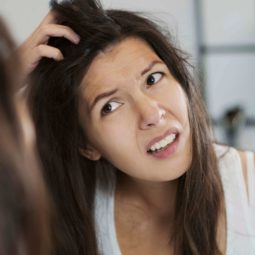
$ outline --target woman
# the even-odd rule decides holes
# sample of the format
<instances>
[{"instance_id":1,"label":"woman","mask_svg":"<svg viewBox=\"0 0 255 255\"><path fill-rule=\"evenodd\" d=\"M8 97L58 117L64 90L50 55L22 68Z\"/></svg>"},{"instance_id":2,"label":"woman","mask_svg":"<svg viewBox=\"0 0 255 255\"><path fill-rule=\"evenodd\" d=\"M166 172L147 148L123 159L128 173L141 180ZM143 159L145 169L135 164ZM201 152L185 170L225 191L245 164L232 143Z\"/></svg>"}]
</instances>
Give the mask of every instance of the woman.
<instances>
[{"instance_id":1,"label":"woman","mask_svg":"<svg viewBox=\"0 0 255 255\"><path fill-rule=\"evenodd\" d=\"M64 56L64 60L57 62L47 59L41 61L33 74L30 95L30 106L35 123L39 149L46 179L53 196L57 211L52 227L54 236L55 254L235 254L246 249L245 254L254 254L254 229L251 225L254 206L254 199L247 202L247 191L251 200L254 185L248 181L254 177L253 154L248 154L249 160L235 150L214 145L211 138L208 118L197 87L192 81L187 68L187 62L181 51L175 48L170 41L152 21L131 12L114 10L103 10L97 1L77 1L59 3L52 2L53 9L61 23L70 27L80 36L80 44L74 45L64 39L54 38L49 39L49 45L60 49ZM242 229L235 225L238 215L233 215L238 207L240 213L238 217L245 222ZM230 192L242 193L235 198L235 204L231 206ZM241 208L239 202L243 203Z\"/></svg>"}]
</instances>

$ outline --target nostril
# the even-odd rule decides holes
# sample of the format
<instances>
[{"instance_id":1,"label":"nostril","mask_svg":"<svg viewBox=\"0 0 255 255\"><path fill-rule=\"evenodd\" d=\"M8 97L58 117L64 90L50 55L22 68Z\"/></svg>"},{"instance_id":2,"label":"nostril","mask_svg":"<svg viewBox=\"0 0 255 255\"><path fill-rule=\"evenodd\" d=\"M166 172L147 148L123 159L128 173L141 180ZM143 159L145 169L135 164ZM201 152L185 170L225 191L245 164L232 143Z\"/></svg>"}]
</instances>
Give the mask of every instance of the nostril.
<instances>
[{"instance_id":1,"label":"nostril","mask_svg":"<svg viewBox=\"0 0 255 255\"><path fill-rule=\"evenodd\" d=\"M164 109L157 107L150 107L152 108L147 108L147 111L144 111L142 117L142 125L141 125L143 129L151 128L156 126L160 123L165 120L166 116L166 112Z\"/></svg>"}]
</instances>

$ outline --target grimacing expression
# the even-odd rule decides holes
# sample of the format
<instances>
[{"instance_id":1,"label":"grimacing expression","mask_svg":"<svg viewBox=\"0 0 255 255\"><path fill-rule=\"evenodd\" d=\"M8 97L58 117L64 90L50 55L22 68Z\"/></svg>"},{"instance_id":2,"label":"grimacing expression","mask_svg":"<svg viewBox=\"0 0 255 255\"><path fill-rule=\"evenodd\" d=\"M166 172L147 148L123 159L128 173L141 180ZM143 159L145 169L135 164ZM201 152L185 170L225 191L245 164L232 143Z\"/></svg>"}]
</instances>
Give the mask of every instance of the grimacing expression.
<instances>
[{"instance_id":1,"label":"grimacing expression","mask_svg":"<svg viewBox=\"0 0 255 255\"><path fill-rule=\"evenodd\" d=\"M80 88L79 97L79 111L80 121L90 145L85 148L81 148L82 155L92 160L97 160L101 157L105 158L121 171L134 178L147 181L169 181L177 178L187 171L190 165L192 156L192 146L186 96L180 85L174 78L163 61L157 55L147 43L141 39L133 37L129 37L111 46L96 56L83 79Z\"/></svg>"}]
</instances>

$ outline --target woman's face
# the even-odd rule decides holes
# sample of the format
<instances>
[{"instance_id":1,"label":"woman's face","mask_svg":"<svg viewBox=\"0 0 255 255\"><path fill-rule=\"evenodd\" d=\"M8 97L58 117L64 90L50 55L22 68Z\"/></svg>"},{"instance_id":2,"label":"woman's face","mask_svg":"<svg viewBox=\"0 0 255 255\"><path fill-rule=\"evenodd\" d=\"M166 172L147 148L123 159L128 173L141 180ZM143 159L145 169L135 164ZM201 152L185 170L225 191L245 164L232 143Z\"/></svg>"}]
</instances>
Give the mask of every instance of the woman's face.
<instances>
[{"instance_id":1,"label":"woman's face","mask_svg":"<svg viewBox=\"0 0 255 255\"><path fill-rule=\"evenodd\" d=\"M80 103L79 108L80 120L87 138L89 139L89 146L80 150L89 159L96 160L103 156L121 171L134 178L150 181L166 181L173 180L179 177L189 168L192 156L191 135L188 116L187 99L180 85L173 77L164 63L155 53L146 42L137 38L127 38L102 52L95 58L83 80L80 89Z\"/></svg>"}]
</instances>

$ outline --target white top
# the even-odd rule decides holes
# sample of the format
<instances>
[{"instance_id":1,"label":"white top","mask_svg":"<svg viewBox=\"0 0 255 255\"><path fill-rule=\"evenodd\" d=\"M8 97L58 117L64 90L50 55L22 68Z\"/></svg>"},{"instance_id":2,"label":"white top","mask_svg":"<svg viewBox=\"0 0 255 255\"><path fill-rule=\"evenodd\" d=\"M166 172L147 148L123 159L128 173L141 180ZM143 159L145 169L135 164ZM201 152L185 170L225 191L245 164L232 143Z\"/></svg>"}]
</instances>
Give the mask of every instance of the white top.
<instances>
[{"instance_id":1,"label":"white top","mask_svg":"<svg viewBox=\"0 0 255 255\"><path fill-rule=\"evenodd\" d=\"M238 152L233 148L227 148L222 146L216 145L215 148L217 156L219 160L219 167L223 185L226 205L227 231L227 248L226 255L255 255L255 170L253 153L249 152L246 152L247 162L248 184L248 195L247 192L242 170L241 161ZM102 190L98 188L96 193L95 206L95 214L96 228L100 253L103 255L122 255L117 241L114 218L114 189Z\"/></svg>"}]
</instances>

